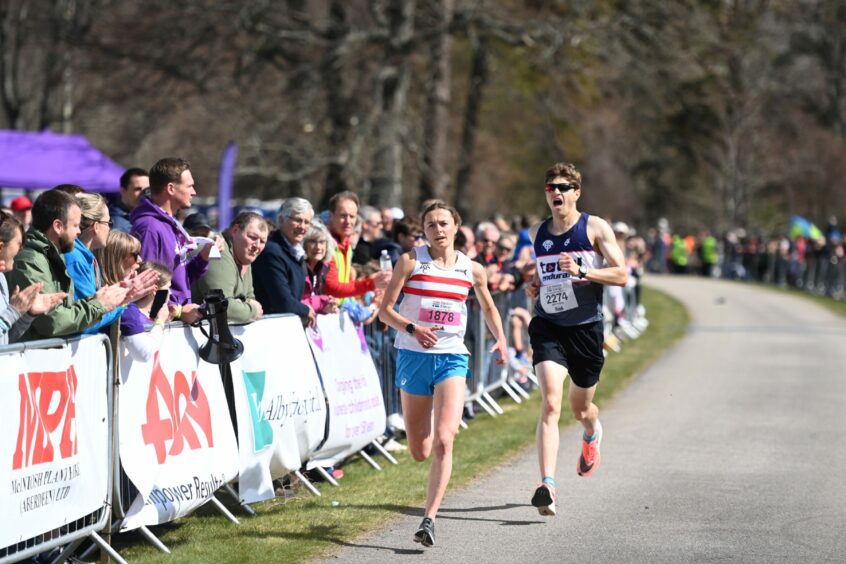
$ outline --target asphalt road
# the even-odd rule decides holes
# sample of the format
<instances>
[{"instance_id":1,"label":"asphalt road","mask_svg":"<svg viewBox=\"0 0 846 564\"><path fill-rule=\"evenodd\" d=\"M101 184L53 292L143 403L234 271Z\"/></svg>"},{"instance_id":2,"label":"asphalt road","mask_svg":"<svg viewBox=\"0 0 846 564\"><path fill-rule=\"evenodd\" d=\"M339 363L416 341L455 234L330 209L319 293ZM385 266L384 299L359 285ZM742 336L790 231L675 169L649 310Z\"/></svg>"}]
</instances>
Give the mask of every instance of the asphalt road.
<instances>
[{"instance_id":1,"label":"asphalt road","mask_svg":"<svg viewBox=\"0 0 846 564\"><path fill-rule=\"evenodd\" d=\"M845 562L846 554L846 321L806 300L757 287L693 278L652 277L648 283L680 299L692 313L692 324L686 337L603 409L603 460L601 469L588 480L575 475L579 431L574 426L562 431L558 473L559 505L556 518L541 517L528 502L538 479L535 449L461 491L449 491L436 523L437 547L423 550L410 539L422 515L416 508L398 512L398 519L376 535L355 540L326 559L347 562L503 562L525 564L540 562Z\"/></svg>"}]
</instances>

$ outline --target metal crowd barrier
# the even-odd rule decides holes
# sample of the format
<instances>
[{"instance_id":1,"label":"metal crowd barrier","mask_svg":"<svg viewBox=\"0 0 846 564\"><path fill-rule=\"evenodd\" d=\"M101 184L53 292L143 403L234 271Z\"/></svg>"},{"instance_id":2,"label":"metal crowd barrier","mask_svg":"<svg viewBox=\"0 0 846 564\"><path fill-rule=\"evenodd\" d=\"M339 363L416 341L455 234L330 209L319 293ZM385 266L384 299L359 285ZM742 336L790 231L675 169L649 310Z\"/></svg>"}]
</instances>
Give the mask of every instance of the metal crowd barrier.
<instances>
[{"instance_id":1,"label":"metal crowd barrier","mask_svg":"<svg viewBox=\"0 0 846 564\"><path fill-rule=\"evenodd\" d=\"M111 470L111 462L114 457L113 443L114 431L114 420L110 416L107 423L108 441L107 467L105 472L108 482L106 490L106 498L100 508L95 511L53 530L45 532L10 546L0 548L0 563L15 562L36 556L60 547L65 547L53 561L64 562L87 538L92 541L119 563L125 562L118 554L98 533L108 527L111 513L113 474ZM86 339L100 339L103 343L107 357L106 393L108 414L114 413L114 385L110 376L113 372L113 356L111 343L103 334L94 336L80 336L67 339L46 339L0 346L0 353L5 353L61 347Z\"/></svg>"}]
</instances>

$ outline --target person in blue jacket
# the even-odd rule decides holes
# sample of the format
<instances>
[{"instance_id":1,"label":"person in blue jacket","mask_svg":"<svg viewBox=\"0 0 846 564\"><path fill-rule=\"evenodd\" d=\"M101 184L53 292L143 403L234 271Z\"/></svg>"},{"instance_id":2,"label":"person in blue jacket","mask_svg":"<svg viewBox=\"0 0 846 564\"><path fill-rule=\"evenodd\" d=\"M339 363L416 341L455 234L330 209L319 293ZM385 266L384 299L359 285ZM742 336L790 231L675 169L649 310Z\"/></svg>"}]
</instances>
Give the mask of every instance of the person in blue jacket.
<instances>
[{"instance_id":1,"label":"person in blue jacket","mask_svg":"<svg viewBox=\"0 0 846 564\"><path fill-rule=\"evenodd\" d=\"M108 284L104 283L100 267L95 258L93 251L100 248L104 248L112 225L109 209L106 201L100 194L83 192L76 195L81 210L80 234L76 241L72 250L64 254L67 270L74 284L74 299L80 300L95 294L100 287ZM96 323L82 333L87 334L97 333L101 329L109 326L122 315L126 307L120 306L107 313Z\"/></svg>"}]
</instances>

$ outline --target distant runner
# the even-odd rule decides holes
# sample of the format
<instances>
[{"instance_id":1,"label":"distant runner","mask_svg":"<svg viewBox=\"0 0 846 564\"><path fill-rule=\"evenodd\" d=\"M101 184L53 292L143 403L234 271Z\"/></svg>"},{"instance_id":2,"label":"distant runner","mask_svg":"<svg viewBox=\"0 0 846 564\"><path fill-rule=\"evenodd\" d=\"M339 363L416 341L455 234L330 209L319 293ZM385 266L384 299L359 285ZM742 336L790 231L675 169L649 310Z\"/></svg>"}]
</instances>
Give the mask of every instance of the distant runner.
<instances>
[{"instance_id":1,"label":"distant runner","mask_svg":"<svg viewBox=\"0 0 846 564\"><path fill-rule=\"evenodd\" d=\"M554 477L559 445L559 425L564 379L570 374L569 401L573 415L584 427L581 453L577 463L577 473L586 478L599 468L602 430L598 417L598 408L592 401L604 362L603 343L602 285L626 285L627 277L624 256L608 223L602 219L577 210L576 204L581 194L581 175L571 163L557 163L545 173L546 200L553 216L529 228L537 260L537 272L526 293L538 299L529 329L534 364L542 395L541 413L537 429L537 442L541 480L531 500L541 515L556 515L556 486Z\"/></svg>"},{"instance_id":2,"label":"distant runner","mask_svg":"<svg viewBox=\"0 0 846 564\"><path fill-rule=\"evenodd\" d=\"M380 319L398 331L395 345L398 349L396 373L396 383L400 390L409 449L415 461L424 461L434 452L429 474L424 518L413 537L413 541L429 548L435 544L434 520L443 498L451 474L453 441L459 425L465 400L466 379L469 375L469 352L464 344L467 316L466 299L472 287L496 343L489 352L499 352L498 365L507 360L507 345L499 314L488 290L485 268L454 248L454 240L461 222L458 211L442 202L436 201L426 207L422 215L424 230L430 245L416 248L402 255L396 265L379 312ZM401 291L404 295L398 312L393 309Z\"/></svg>"}]
</instances>

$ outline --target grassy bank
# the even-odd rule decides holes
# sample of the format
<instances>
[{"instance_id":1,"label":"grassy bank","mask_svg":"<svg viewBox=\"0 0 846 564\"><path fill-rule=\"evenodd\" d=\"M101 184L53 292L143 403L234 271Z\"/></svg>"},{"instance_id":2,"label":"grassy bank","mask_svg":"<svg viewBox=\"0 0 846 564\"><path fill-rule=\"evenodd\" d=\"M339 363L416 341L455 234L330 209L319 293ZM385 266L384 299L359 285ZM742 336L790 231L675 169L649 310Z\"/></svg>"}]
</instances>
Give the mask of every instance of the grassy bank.
<instances>
[{"instance_id":1,"label":"grassy bank","mask_svg":"<svg viewBox=\"0 0 846 564\"><path fill-rule=\"evenodd\" d=\"M809 300L841 316L846 317L846 301L837 300L830 297L813 294L801 289L792 287L783 287L775 284L755 283L757 285L775 291L783 292ZM744 282L737 282L744 284Z\"/></svg>"},{"instance_id":2,"label":"grassy bank","mask_svg":"<svg viewBox=\"0 0 846 564\"><path fill-rule=\"evenodd\" d=\"M385 464L382 472L376 472L359 459L344 466L346 474L339 489L321 484L323 497L316 498L304 492L286 501L279 499L255 505L257 517L247 517L237 508L233 509L242 521L240 526L233 525L207 508L177 523L158 527L153 530L174 553L170 556L161 554L135 534L126 534L113 539L124 557L133 562L231 562L300 561L313 558L389 521L406 512L416 514L425 497L424 483L429 463L415 464L407 454L400 454L400 466ZM450 488L455 489L494 469L533 445L540 396L535 392L529 401L517 406L507 399L501 401L507 413L495 419L480 413L470 424L470 429L460 432L455 445L455 464ZM605 401L664 352L684 334L689 318L682 305L665 294L647 289L643 295L651 325L637 342L627 343L622 353L609 356L599 389L598 403ZM561 425L569 425L573 421L567 417Z\"/></svg>"}]
</instances>

